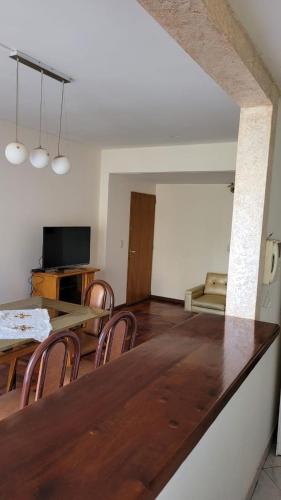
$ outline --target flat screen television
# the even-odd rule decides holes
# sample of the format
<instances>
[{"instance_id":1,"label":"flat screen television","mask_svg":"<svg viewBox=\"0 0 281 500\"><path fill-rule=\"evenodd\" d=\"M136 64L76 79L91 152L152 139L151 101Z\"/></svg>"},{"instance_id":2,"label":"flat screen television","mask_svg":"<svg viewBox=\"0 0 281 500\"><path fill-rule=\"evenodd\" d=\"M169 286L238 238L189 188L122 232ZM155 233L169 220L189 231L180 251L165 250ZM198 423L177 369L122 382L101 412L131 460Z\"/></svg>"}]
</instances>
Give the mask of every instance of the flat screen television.
<instances>
[{"instance_id":1,"label":"flat screen television","mask_svg":"<svg viewBox=\"0 0 281 500\"><path fill-rule=\"evenodd\" d=\"M79 227L43 227L43 241L42 264L43 269L57 268L70 267L80 265L89 264L90 260L90 250L91 228L87 226L81 226Z\"/></svg>"}]
</instances>

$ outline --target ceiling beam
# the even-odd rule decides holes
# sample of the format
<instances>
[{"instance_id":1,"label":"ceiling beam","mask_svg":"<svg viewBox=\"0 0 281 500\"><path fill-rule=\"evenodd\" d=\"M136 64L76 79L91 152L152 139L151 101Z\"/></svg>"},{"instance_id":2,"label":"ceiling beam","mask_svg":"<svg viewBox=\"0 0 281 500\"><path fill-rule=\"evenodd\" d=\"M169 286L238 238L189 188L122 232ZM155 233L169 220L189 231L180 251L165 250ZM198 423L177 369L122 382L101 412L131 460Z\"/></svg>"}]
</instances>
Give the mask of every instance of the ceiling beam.
<instances>
[{"instance_id":1,"label":"ceiling beam","mask_svg":"<svg viewBox=\"0 0 281 500\"><path fill-rule=\"evenodd\" d=\"M240 107L248 107L275 104L279 96L279 91L271 76L246 32L235 17L233 12L225 0L137 0L197 63L229 94Z\"/></svg>"}]
</instances>

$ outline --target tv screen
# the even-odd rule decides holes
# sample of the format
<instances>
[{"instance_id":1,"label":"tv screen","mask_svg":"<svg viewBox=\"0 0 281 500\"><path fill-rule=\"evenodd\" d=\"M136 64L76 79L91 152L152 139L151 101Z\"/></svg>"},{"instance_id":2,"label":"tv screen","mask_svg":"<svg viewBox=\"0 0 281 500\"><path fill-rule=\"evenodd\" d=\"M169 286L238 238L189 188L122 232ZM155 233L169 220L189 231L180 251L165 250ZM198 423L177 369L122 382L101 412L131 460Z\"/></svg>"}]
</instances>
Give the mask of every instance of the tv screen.
<instances>
[{"instance_id":1,"label":"tv screen","mask_svg":"<svg viewBox=\"0 0 281 500\"><path fill-rule=\"evenodd\" d=\"M83 226L79 227L43 227L43 248L42 265L44 269L49 268L55 268L72 266L85 264L89 264L90 260L90 248L91 228L87 226Z\"/></svg>"}]
</instances>

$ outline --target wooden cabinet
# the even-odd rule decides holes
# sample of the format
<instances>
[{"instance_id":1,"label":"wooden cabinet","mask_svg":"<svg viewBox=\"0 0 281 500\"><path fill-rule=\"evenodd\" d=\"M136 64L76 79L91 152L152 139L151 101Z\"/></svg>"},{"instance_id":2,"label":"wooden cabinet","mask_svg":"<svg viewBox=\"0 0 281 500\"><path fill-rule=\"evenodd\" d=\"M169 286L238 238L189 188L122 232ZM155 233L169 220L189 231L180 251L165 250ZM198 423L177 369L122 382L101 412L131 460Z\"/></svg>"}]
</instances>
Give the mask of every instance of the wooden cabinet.
<instances>
[{"instance_id":1,"label":"wooden cabinet","mask_svg":"<svg viewBox=\"0 0 281 500\"><path fill-rule=\"evenodd\" d=\"M68 302L81 303L82 296L86 288L91 281L95 279L95 273L101 269L89 267L78 268L61 271L60 270L56 271L36 272L32 273L32 296L39 296L51 299L62 300Z\"/></svg>"}]
</instances>

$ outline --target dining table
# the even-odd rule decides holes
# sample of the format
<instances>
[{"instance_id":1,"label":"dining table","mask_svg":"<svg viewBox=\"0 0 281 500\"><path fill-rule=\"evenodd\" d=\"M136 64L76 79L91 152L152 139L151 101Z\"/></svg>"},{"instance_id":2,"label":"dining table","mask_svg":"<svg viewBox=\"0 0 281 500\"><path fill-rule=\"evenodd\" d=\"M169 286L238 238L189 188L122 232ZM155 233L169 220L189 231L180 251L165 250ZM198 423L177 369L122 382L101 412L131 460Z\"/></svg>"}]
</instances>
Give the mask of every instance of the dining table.
<instances>
[{"instance_id":1,"label":"dining table","mask_svg":"<svg viewBox=\"0 0 281 500\"><path fill-rule=\"evenodd\" d=\"M33 296L26 299L0 304L0 310L18 310L43 309L47 309L49 315L53 333L76 328L91 320L108 316L108 311L87 306L37 296ZM13 389L15 380L17 363L18 359L33 353L39 343L33 339L1 339L1 328L0 330L0 364L4 364L9 366L7 379L6 390L9 391Z\"/></svg>"}]
</instances>

